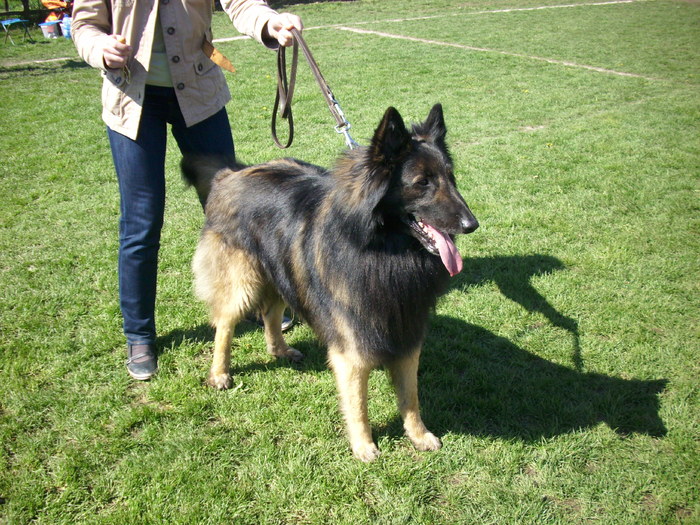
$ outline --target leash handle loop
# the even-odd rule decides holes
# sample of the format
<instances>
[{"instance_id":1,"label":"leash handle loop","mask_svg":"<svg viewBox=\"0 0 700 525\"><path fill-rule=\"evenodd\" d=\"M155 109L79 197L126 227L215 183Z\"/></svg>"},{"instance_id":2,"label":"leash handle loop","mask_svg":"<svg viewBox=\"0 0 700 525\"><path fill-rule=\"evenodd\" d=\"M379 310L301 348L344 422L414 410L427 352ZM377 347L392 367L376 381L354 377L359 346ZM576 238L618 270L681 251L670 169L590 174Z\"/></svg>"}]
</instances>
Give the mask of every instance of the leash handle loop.
<instances>
[{"instance_id":1,"label":"leash handle loop","mask_svg":"<svg viewBox=\"0 0 700 525\"><path fill-rule=\"evenodd\" d=\"M293 53L291 69L289 79L287 79L285 51L285 47L279 46L277 55L278 75L278 87L272 117L272 135L276 145L282 149L288 148L293 140L293 119L291 107L292 98L295 84L298 58L298 48L300 47L308 63L326 101L330 111L336 122L335 132L344 135L346 145L350 150L358 146L348 132L351 127L330 88L324 78L315 60L301 34L296 28L291 30L294 37ZM282 118L287 120L289 125L289 136L286 144L282 145L277 136L276 126L278 109Z\"/></svg>"},{"instance_id":2,"label":"leash handle loop","mask_svg":"<svg viewBox=\"0 0 700 525\"><path fill-rule=\"evenodd\" d=\"M292 145L294 133L294 126L291 105L296 79L296 75L298 59L298 45L294 44L292 62L289 81L287 77L286 57L284 47L280 46L277 55L277 66L278 86L273 109L271 125L272 136L275 143L280 149L285 149ZM289 131L286 144L281 143L277 134L277 122L278 108L281 117L288 121Z\"/></svg>"}]
</instances>

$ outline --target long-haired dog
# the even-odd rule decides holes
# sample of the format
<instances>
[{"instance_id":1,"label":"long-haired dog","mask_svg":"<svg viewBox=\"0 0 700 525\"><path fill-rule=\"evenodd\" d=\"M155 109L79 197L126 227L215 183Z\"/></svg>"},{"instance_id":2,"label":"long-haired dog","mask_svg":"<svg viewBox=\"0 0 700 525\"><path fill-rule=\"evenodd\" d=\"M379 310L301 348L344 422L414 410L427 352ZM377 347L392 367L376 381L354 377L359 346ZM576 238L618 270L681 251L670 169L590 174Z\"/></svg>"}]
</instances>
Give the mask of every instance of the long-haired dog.
<instances>
[{"instance_id":1,"label":"long-haired dog","mask_svg":"<svg viewBox=\"0 0 700 525\"><path fill-rule=\"evenodd\" d=\"M272 355L298 360L304 356L284 342L280 326L286 304L309 324L328 349L328 362L334 372L353 453L364 462L373 460L380 454L372 438L367 412L368 376L374 367L385 366L394 385L406 433L418 450L437 450L442 442L425 428L420 415L417 388L417 368L428 319L438 297L445 291L450 277L461 270L462 262L452 236L474 231L479 225L456 187L452 161L445 143L446 130L441 105L434 105L426 120L408 130L396 109L388 108L369 145L345 153L331 170L288 158L254 166L233 165L217 171L215 161L189 158L183 160L184 177L196 187L201 201L206 203L206 221L193 261L196 293L209 306L216 335L209 384L222 390L231 387L230 350L234 326L253 310L262 312L267 349Z\"/></svg>"}]
</instances>

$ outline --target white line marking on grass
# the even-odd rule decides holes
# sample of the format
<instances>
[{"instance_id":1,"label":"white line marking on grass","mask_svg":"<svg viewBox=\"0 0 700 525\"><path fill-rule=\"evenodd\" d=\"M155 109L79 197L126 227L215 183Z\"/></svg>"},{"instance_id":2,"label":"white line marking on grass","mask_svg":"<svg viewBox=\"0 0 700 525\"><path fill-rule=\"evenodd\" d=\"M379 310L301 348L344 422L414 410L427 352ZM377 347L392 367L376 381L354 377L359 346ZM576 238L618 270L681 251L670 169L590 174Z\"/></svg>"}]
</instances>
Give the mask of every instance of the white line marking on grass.
<instances>
[{"instance_id":1,"label":"white line marking on grass","mask_svg":"<svg viewBox=\"0 0 700 525\"><path fill-rule=\"evenodd\" d=\"M70 60L79 59L76 55L76 57L64 57L49 59L35 60L28 63L37 63L37 64L54 62L61 61L65 61Z\"/></svg>"},{"instance_id":2,"label":"white line marking on grass","mask_svg":"<svg viewBox=\"0 0 700 525\"><path fill-rule=\"evenodd\" d=\"M610 1L584 3L580 3L557 5L541 6L521 8L512 8L487 11L481 11L472 14L508 13L509 12L528 11L549 9L570 8L586 6L602 6L620 4L628 4L646 0L612 0Z\"/></svg>"},{"instance_id":3,"label":"white line marking on grass","mask_svg":"<svg viewBox=\"0 0 700 525\"><path fill-rule=\"evenodd\" d=\"M475 51L497 53L509 56L524 58L573 67L582 68L604 73L654 80L656 79L635 74L615 71L563 61L496 50L449 43L372 31L364 31L360 29L345 27L342 23L332 25L308 27L303 31L334 28L359 33L374 34L380 36L410 40L429 44L447 46ZM601 6L621 4L631 4L649 0L609 0L609 1L541 6L518 8L511 8L471 12L449 13L416 17L354 22L353 26L381 23L395 23L425 20L456 16L467 16L542 10L595 6ZM17 66L48 63L76 59L78 57L62 57L52 59L36 60L7 64L5 66ZM247 35L236 36L214 39L212 43L223 43L251 39Z\"/></svg>"},{"instance_id":4,"label":"white line marking on grass","mask_svg":"<svg viewBox=\"0 0 700 525\"><path fill-rule=\"evenodd\" d=\"M512 8L471 12L466 11L447 13L417 17L401 18L353 22L353 26L383 23L398 23L402 22L426 20L449 17L481 15L505 13L542 10L595 6L603 6L621 4L629 4L641 2L649 0L609 0L611 1L544 6L540 6L521 8ZM235 36L215 39L211 42L219 43L250 39L248 36ZM330 25L305 27L303 31L309 31L321 29L340 28L342 29L344 24L334 24Z\"/></svg>"},{"instance_id":5,"label":"white line marking on grass","mask_svg":"<svg viewBox=\"0 0 700 525\"><path fill-rule=\"evenodd\" d=\"M362 34L371 35L420 43L445 47L449 47L471 51L501 54L507 56L545 62L551 64L560 65L620 76L638 78L654 81L658 79L637 74L612 70L604 68L560 60L494 49L471 46L460 44L433 40L370 30L342 26L337 29Z\"/></svg>"},{"instance_id":6,"label":"white line marking on grass","mask_svg":"<svg viewBox=\"0 0 700 525\"><path fill-rule=\"evenodd\" d=\"M212 43L218 43L235 41L240 40L246 40L250 39L250 37L243 35L239 36L229 37L214 39L213 38ZM306 27L304 30L308 30Z\"/></svg>"},{"instance_id":7,"label":"white line marking on grass","mask_svg":"<svg viewBox=\"0 0 700 525\"><path fill-rule=\"evenodd\" d=\"M79 57L75 56L76 57L63 57L50 59L34 60L20 62L3 64L2 68L3 67L12 67L29 65L36 64L40 64L56 62L63 61L75 60L79 60Z\"/></svg>"},{"instance_id":8,"label":"white line marking on grass","mask_svg":"<svg viewBox=\"0 0 700 525\"><path fill-rule=\"evenodd\" d=\"M649 0L610 0L612 1L595 2L587 3L540 6L520 8L510 8L469 12L465 11L423 16L380 20L355 22L352 25L365 25L379 23L397 23L415 21L428 20L447 17L466 16L497 14L517 12L535 11L540 10L570 8L596 6L603 6L621 4L629 4ZM343 24L337 24L331 27L339 27Z\"/></svg>"}]
</instances>

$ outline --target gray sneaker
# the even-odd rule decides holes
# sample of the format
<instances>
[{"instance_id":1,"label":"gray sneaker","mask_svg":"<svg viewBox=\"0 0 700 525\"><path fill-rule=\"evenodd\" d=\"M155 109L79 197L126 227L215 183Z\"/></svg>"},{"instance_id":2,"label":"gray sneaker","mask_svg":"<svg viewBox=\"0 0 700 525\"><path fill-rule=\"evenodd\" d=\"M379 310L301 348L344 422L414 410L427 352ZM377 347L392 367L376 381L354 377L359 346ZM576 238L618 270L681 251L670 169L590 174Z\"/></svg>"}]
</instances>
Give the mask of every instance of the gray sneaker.
<instances>
[{"instance_id":1,"label":"gray sneaker","mask_svg":"<svg viewBox=\"0 0 700 525\"><path fill-rule=\"evenodd\" d=\"M150 379L157 371L157 357L154 344L127 344L127 354L128 358L126 362L127 371L131 377L137 380L144 381Z\"/></svg>"},{"instance_id":2,"label":"gray sneaker","mask_svg":"<svg viewBox=\"0 0 700 525\"><path fill-rule=\"evenodd\" d=\"M282 332L286 332L294 325L295 321L293 317L291 318L284 315L282 320L281 327ZM245 318L248 321L256 324L261 327L264 327L264 322L262 318L259 314L252 314Z\"/></svg>"}]
</instances>

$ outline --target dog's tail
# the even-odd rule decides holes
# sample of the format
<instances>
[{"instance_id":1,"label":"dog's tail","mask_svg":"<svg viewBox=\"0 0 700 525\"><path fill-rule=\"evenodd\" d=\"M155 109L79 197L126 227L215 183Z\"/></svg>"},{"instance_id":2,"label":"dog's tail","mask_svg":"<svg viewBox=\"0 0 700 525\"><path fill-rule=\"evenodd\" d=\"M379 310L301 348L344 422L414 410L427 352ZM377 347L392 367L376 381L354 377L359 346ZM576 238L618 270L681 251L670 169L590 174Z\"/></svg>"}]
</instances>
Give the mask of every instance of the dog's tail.
<instances>
[{"instance_id":1,"label":"dog's tail","mask_svg":"<svg viewBox=\"0 0 700 525\"><path fill-rule=\"evenodd\" d=\"M241 169L243 165L237 164L233 155L207 155L185 154L181 162L181 169L183 177L186 183L194 187L196 191L203 209L204 208L216 174L223 169L228 168L235 170Z\"/></svg>"}]
</instances>

